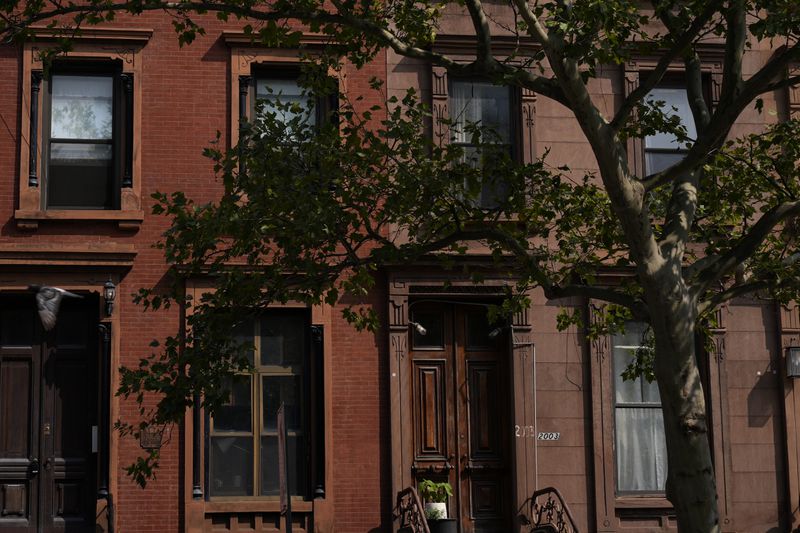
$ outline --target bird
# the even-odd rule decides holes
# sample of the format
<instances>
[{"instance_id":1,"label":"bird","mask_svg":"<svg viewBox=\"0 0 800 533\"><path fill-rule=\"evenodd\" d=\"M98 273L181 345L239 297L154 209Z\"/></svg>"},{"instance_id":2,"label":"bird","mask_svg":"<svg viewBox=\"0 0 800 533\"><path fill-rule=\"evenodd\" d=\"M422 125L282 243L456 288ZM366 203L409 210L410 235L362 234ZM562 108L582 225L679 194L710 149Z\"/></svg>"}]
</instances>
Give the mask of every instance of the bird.
<instances>
[{"instance_id":1,"label":"bird","mask_svg":"<svg viewBox=\"0 0 800 533\"><path fill-rule=\"evenodd\" d=\"M64 297L77 298L83 298L83 296L79 295L57 287L34 285L29 285L27 289L36 292L36 297L37 310L45 330L50 332L55 326L57 316L61 302Z\"/></svg>"}]
</instances>

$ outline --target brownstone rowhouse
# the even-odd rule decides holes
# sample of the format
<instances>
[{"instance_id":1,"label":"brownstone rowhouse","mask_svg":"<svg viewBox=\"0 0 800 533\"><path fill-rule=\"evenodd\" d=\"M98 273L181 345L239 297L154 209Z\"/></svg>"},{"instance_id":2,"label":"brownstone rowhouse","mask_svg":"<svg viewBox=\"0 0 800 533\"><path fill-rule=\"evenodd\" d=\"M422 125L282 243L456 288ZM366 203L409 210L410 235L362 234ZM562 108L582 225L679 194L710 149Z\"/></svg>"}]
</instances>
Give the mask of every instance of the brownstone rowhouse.
<instances>
[{"instance_id":1,"label":"brownstone rowhouse","mask_svg":"<svg viewBox=\"0 0 800 533\"><path fill-rule=\"evenodd\" d=\"M576 307L591 321L596 301L550 302L534 290L530 308L499 324L487 323L486 307L499 301L515 280L508 273L489 274L480 286L459 272L488 265L487 251L475 246L463 260L464 268L447 272L430 263L381 271L374 291L361 304L377 309L383 325L378 334L356 333L341 317L341 308L275 306L243 331L255 344L254 371L237 379L229 404L214 418L189 411L185 423L163 435L158 477L141 490L124 473L142 451L142 444L108 429L115 420L136 420L137 404L115 397L119 365L134 366L151 351L149 342L177 332L184 317L179 309L146 313L130 301L136 289L166 283L171 268L152 246L168 223L149 214L152 192L181 190L200 203L214 198L221 188L201 150L220 134L225 147L236 144L238 117L251 113L254 99L271 85L292 91L300 58L297 50L254 47L238 28L205 18L206 34L181 49L167 17L148 14L85 30L69 54L44 73L36 52L52 43L45 29L27 44L0 47L0 499L0 531L33 533L46 531L189 532L281 530L276 475L274 407L278 397L289 404L294 530L354 533L392 530L395 494L425 478L450 481L455 491L448 504L463 533L524 530L517 513L534 491L551 486L561 491L581 531L665 531L677 527L662 490L666 465L659 438L658 400L645 382L621 382L615 377L639 340L635 323L626 335L588 343L580 330L556 331L558 308ZM788 347L800 345L800 311L760 300L738 300L720 310L713 349L704 353L703 369L713 428L713 448L723 532L787 531L797 526L800 491L798 427L800 404L784 366ZM441 117L476 97L505 131L515 158L529 162L549 149L551 160L581 173L597 167L577 126L556 102L469 79L449 79L445 71L383 51L362 71L347 67L339 88L368 107L379 101L368 88L372 76L386 79L390 96L414 86ZM639 73L653 68L654 57L640 57L622 66L604 68L592 88L612 110L619 97L637 86ZM764 97L765 113L745 112L734 134L756 130L800 108L800 94L777 92ZM469 20L453 12L445 18L434 46L461 60L470 60ZM36 313L31 284L63 288L83 298L65 298L55 330L45 331ZM719 88L721 47L709 41L701 60L711 102ZM660 95L681 106L681 70L676 64ZM519 45L501 29L504 14L498 11L496 54ZM646 171L645 142L631 144L632 166ZM752 72L772 51L749 50L744 67ZM208 279L190 279L186 290L196 295L211 287ZM103 289L109 280L117 288L113 309L108 310ZM305 41L311 51L319 42L310 34Z\"/></svg>"}]
</instances>

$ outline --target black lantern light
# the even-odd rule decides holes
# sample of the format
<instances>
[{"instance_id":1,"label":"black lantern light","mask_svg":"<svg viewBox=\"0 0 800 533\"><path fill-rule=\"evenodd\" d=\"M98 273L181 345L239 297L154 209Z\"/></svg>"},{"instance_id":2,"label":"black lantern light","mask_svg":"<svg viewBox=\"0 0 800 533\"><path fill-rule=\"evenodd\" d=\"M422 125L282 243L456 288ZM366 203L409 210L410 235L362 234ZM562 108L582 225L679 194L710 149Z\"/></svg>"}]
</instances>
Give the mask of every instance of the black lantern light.
<instances>
[{"instance_id":1,"label":"black lantern light","mask_svg":"<svg viewBox=\"0 0 800 533\"><path fill-rule=\"evenodd\" d=\"M116 287L110 278L105 283L103 292L105 303L105 307L106 315L110 317L112 314L115 299L116 295Z\"/></svg>"}]
</instances>

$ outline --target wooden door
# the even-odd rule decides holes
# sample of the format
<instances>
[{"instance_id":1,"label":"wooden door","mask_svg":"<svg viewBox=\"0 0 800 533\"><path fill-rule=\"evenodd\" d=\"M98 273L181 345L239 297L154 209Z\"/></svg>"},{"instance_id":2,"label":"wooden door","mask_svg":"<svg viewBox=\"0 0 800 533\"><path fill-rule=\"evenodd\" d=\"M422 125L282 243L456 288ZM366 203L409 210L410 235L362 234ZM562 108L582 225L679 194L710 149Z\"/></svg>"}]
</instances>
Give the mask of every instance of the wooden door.
<instances>
[{"instance_id":1,"label":"wooden door","mask_svg":"<svg viewBox=\"0 0 800 533\"><path fill-rule=\"evenodd\" d=\"M418 483L421 479L448 480L456 492L448 505L450 517L458 518L460 533L479 533L509 530L511 525L511 491L509 410L510 406L509 354L507 329L500 327L494 336L489 334L499 326L488 324L485 306L469 305L417 304L411 314L411 320L420 324L427 330L424 336L411 327L411 401L414 436L412 473Z\"/></svg>"},{"instance_id":2,"label":"wooden door","mask_svg":"<svg viewBox=\"0 0 800 533\"><path fill-rule=\"evenodd\" d=\"M35 310L33 296L3 297L0 301L0 530L18 533L90 532L95 528L94 514L96 501L96 461L93 428L97 423L97 367L98 357L96 300L64 301L55 331L44 332Z\"/></svg>"}]
</instances>

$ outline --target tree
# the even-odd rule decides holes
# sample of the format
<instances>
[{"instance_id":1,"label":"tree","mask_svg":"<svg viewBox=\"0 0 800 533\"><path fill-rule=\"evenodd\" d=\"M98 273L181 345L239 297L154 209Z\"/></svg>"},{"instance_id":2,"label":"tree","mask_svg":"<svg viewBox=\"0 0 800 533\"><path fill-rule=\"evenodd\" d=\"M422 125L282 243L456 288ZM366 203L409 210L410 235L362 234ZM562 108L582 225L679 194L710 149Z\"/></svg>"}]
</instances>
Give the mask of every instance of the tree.
<instances>
[{"instance_id":1,"label":"tree","mask_svg":"<svg viewBox=\"0 0 800 533\"><path fill-rule=\"evenodd\" d=\"M498 264L513 270L519 281L517 293L538 285L548 298L581 296L611 303L607 327L628 316L646 321L653 331L653 372L661 393L669 460L667 496L674 505L681 531L719 531L718 514L703 392L694 341L718 305L748 293L785 301L797 297L799 275L796 219L800 213L799 122L788 121L739 139L727 139L738 116L750 106L761 107L760 95L800 82L800 76L786 76L788 66L800 58L800 10L795 0L653 0L647 7L633 0L509 1L516 25L510 31L533 44L536 51L499 58L493 53L492 22L479 0L460 0L473 22L476 60L464 64L431 49L444 5L403 1L234 0L222 1L91 0L78 4L4 2L0 9L0 28L8 36L23 37L32 24L52 19L71 27L113 19L115 13L161 9L171 13L182 44L204 30L195 15L213 11L219 18L239 17L254 40L270 45L299 43L290 21L299 21L337 43L336 54L318 60L325 67L336 66L342 56L361 66L384 47L452 71L526 89L565 105L574 115L598 163L598 175L578 176L544 157L530 165L517 165L492 150L491 133L478 125L467 125L481 163L470 162L461 149L439 145L419 135L430 115L411 90L402 102L387 101L385 121L370 126L371 112L343 101L334 121L311 129L295 117L288 126L269 112L244 127L238 151L207 150L224 182L224 195L214 204L196 205L182 193L158 195L155 210L173 218L162 244L167 258L189 273L205 271L217 278L217 291L196 302L185 339L169 338L158 355L124 374L122 393L162 393L156 420L177 420L197 391L211 409L218 402L224 373L247 364L225 334L241 312L291 298L313 303L339 301L344 293L360 295L372 287L374 273L382 264L408 262L432 255L449 262L471 241L486 242ZM608 118L588 89L602 66L619 65L636 53L655 54L658 63ZM668 132L689 148L684 158L650 176L635 176L628 163L627 139ZM683 64L696 138L660 103L645 98L675 61ZM711 36L724 41L724 64L718 105L711 109L703 94L699 45ZM473 198L489 175L501 179L508 191L489 209L481 208ZM775 53L752 75L745 78L743 63L748 50L760 42L771 42ZM177 284L172 294L140 293L145 305L157 307L181 297ZM611 266L631 273L621 284L607 285L598 274ZM347 316L361 327L375 326L375 317L350 307ZM324 69L309 72L309 88L324 89ZM525 303L512 295L499 313Z\"/></svg>"}]
</instances>

